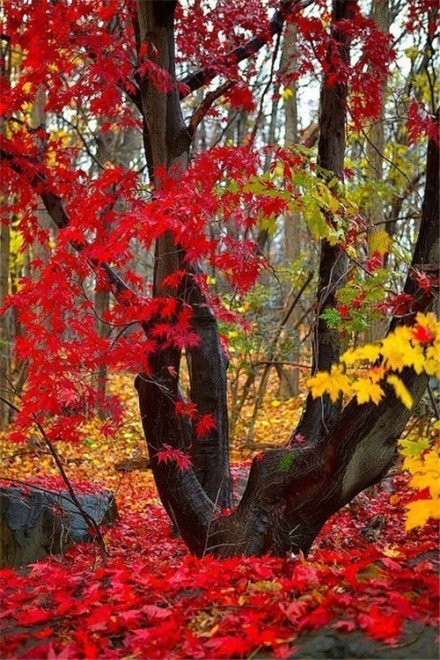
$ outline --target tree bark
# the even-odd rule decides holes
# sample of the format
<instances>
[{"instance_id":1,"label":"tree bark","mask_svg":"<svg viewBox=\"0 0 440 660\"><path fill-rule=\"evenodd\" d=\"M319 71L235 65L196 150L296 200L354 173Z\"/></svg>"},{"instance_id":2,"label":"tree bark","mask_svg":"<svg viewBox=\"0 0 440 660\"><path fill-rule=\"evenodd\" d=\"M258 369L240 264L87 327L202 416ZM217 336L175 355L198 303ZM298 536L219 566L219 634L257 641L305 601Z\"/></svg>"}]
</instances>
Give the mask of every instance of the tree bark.
<instances>
[{"instance_id":1,"label":"tree bark","mask_svg":"<svg viewBox=\"0 0 440 660\"><path fill-rule=\"evenodd\" d=\"M381 480L395 461L397 450L397 441L412 413L390 391L378 406L372 403L358 405L355 399L348 404L339 416L331 431L316 442L300 444L293 448L268 451L262 458L254 459L247 486L237 510L231 516L220 519L211 535L207 551L224 556L236 554L259 555L268 552L278 555L301 552L307 553L328 518L363 490ZM434 139L428 145L427 172L420 232L404 290L416 298L415 311L427 311L438 303L438 294L420 292L411 270L430 264L439 264L440 258L439 187L439 147ZM428 378L425 374L418 375L408 367L402 374L402 379L413 397L415 407L425 391ZM394 318L391 328L402 322L402 318Z\"/></svg>"},{"instance_id":2,"label":"tree bark","mask_svg":"<svg viewBox=\"0 0 440 660\"><path fill-rule=\"evenodd\" d=\"M11 392L11 346L12 342L11 321L11 310L0 317L0 396L8 400L13 398L13 392ZM11 238L10 217L0 219L0 307L2 307L6 298L10 291L10 248ZM10 78L10 45L0 40L0 75ZM10 407L4 400L0 400L0 431L5 430L9 422ZM7 191L2 184L0 192L0 198L2 202L7 199ZM4 118L0 117L0 134L4 133Z\"/></svg>"},{"instance_id":3,"label":"tree bark","mask_svg":"<svg viewBox=\"0 0 440 660\"><path fill-rule=\"evenodd\" d=\"M338 71L334 61L340 62L340 66L348 66L350 61L348 36L338 26L339 21L349 20L353 13L353 2L349 0L333 0L332 37L333 41L328 50L327 57L328 70L325 76L321 93L320 133L318 145L318 165L331 174L324 174L324 178L336 176L342 183L344 178L345 130L348 88L344 82L332 82L334 76L338 81ZM345 252L337 245L331 245L325 238L321 243L316 315L312 346L313 356L312 372L329 370L339 359L342 349L339 330L330 328L327 323L321 316L326 310L336 305L336 292L345 282L348 261ZM337 419L341 409L341 403L332 403L327 395L319 399L313 399L309 394L301 420L291 439L300 434L311 441L319 441L329 430Z\"/></svg>"},{"instance_id":4,"label":"tree bark","mask_svg":"<svg viewBox=\"0 0 440 660\"><path fill-rule=\"evenodd\" d=\"M284 244L286 267L291 270L293 263L300 258L302 243L303 220L300 212L284 214L283 222L284 232ZM291 95L285 96L284 101L285 136L284 143L286 147L298 144L299 140L298 127L298 109L297 98L298 88L296 80L292 79L285 87L286 91L291 91ZM282 73L287 79L294 74L297 66L297 27L293 24L287 24L284 37L281 69ZM280 394L284 399L299 395L299 368L281 367ZM298 309L294 309L286 324L286 331L292 339L292 348L289 353L289 357L292 362L298 362L298 354L299 334L295 327L300 315ZM293 289L286 299L286 306L288 309L295 295Z\"/></svg>"},{"instance_id":5,"label":"tree bark","mask_svg":"<svg viewBox=\"0 0 440 660\"><path fill-rule=\"evenodd\" d=\"M11 373L11 346L12 342L10 316L10 311L7 313L3 313L0 319L0 395L4 398L12 398L10 381ZM10 239L10 225L1 223L0 232L0 308L9 292ZM0 431L5 430L9 422L10 406L4 401L0 399Z\"/></svg>"},{"instance_id":6,"label":"tree bark","mask_svg":"<svg viewBox=\"0 0 440 660\"><path fill-rule=\"evenodd\" d=\"M383 170L385 139L384 121L385 79L381 86L381 104L379 116L372 122L367 135L366 150L368 180L374 185L381 184L383 180ZM369 233L384 223L384 204L380 195L372 194L369 201L366 215ZM388 0L373 0L371 12L372 17L381 31L388 34L390 27L390 14ZM368 342L374 342L383 335L387 327L387 318L371 319L366 338Z\"/></svg>"},{"instance_id":7,"label":"tree bark","mask_svg":"<svg viewBox=\"0 0 440 660\"><path fill-rule=\"evenodd\" d=\"M180 300L189 304L193 311L192 324L200 339L199 346L188 351L191 397L200 415L211 414L217 427L201 439L193 430L188 438L188 421L183 425L174 413L174 405L181 396L178 387L180 351L160 351L154 360L154 379L142 378L137 382L145 433L150 447L152 440L151 426L157 431L161 428L158 409L152 389L160 400L165 386L174 403L169 408L170 422L175 427L172 436L177 446L190 448L196 474L209 498L221 506L229 506L232 501L231 482L228 455L228 430L226 392L226 376L227 362L220 344L216 320L205 299L192 278L193 272L186 266L181 248L175 244L172 236L168 233L157 241L155 254L154 295L161 297L175 294L163 286L164 278L179 269L186 268L188 275L180 293ZM160 188L161 183L157 168L163 166L174 176L180 176L187 167L190 142L189 133L183 121L175 73L174 32L174 15L176 3L162 0L138 0L140 41L157 54L147 53L163 70L169 72L170 90L166 93L159 91L146 75L141 81L141 94L145 131L146 155L155 188ZM156 445L171 444L170 439L162 432L153 439ZM169 366L175 371L170 383ZM157 461L152 461L153 472L157 466ZM187 437L181 437L184 425ZM177 521L180 530L182 525Z\"/></svg>"}]
</instances>

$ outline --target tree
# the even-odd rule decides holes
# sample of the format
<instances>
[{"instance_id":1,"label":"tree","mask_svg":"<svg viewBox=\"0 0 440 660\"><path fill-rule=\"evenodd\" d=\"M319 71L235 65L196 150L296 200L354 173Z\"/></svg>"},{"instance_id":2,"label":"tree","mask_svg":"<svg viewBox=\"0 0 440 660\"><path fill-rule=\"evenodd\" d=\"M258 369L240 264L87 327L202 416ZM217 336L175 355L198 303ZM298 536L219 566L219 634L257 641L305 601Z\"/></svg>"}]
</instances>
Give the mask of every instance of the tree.
<instances>
[{"instance_id":1,"label":"tree","mask_svg":"<svg viewBox=\"0 0 440 660\"><path fill-rule=\"evenodd\" d=\"M162 502L192 553L220 555L307 552L328 517L364 489L382 479L396 458L396 443L411 413L396 388L388 387L380 402L352 400L343 409L340 395L308 396L302 417L287 446L254 458L245 492L234 509L228 453L227 358L216 318L231 319L210 291L201 263L208 260L241 292L247 292L265 263L255 244L244 235L208 237L205 225L221 216L245 228L255 225L259 217L271 217L298 205L321 240L316 322L313 333L313 373L332 370L345 349L340 332L329 320L337 304L337 293L349 277L348 230L358 236L357 213L344 198L344 160L349 86L354 100L354 121L380 114L383 83L391 56L388 40L353 0L334 0L329 33L320 18L303 14L309 2L282 1L267 24L264 13L240 2L238 7L219 6L219 17L227 25L236 19L244 32L257 24L257 36L222 53L220 43L213 43L211 56L200 68L178 80L176 72L175 24L177 11L190 60L194 56L191 19L206 20L198 5L193 16L174 1L139 0L136 9L131 2L100 3L96 8L97 28L87 31L89 6L83 2L31 3L19 9L6 2L11 42L22 53L24 76L10 88L10 97L2 111L11 128L2 145L4 179L15 188L26 242L33 242L38 228L25 208L33 206L36 193L60 232L50 263L41 271L37 285L26 281L11 302L29 332L16 343L17 354L29 360L28 381L16 422L17 434L23 436L34 423L45 428L47 442L72 437L88 409L99 404L118 421L118 403L93 389L80 375L103 367L135 369L142 422L155 480ZM296 152L275 148L273 164L264 177L260 173L258 144L232 149L214 148L190 162L191 139L199 123L221 96L243 105L249 102L249 91L240 76L239 62L251 57L283 30L286 21L295 22L305 41L313 39L323 63L318 160L314 168ZM73 176L72 144L50 127L29 128L25 115L35 85L43 80L48 90L47 113L58 114L68 104L71 113L105 116L107 123L101 130L138 125L124 96L139 109L151 199L141 199L139 175L110 165L97 178L88 178L79 163ZM390 327L414 321L416 313L432 309L435 291L431 265L438 263L438 146L432 120L422 123L430 135L420 229L404 291L408 305L404 318L394 318ZM86 289L92 286L112 292L115 301L103 320L122 328L117 341L108 341L90 325L91 305ZM139 241L146 255L154 244L154 272L151 296L145 294L144 283L129 266L133 240ZM398 381L417 403L426 388L428 375L408 365ZM187 123L182 115L182 101L222 74L227 82L207 93ZM188 364L189 397L184 396L180 382L183 353ZM350 44L355 41L362 54L355 64L350 63ZM36 37L45 22L45 44Z\"/></svg>"}]
</instances>

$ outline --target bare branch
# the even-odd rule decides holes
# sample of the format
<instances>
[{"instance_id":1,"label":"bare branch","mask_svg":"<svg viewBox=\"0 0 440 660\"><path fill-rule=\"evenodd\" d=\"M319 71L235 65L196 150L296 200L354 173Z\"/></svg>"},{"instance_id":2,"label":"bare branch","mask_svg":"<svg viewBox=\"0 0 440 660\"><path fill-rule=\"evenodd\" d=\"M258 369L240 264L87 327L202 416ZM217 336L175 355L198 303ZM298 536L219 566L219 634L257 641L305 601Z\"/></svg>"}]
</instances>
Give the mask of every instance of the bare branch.
<instances>
[{"instance_id":1,"label":"bare branch","mask_svg":"<svg viewBox=\"0 0 440 660\"><path fill-rule=\"evenodd\" d=\"M188 131L192 139L197 127L203 119L211 107L213 103L236 84L236 80L231 80L222 84L215 90L207 94L198 107L197 107L192 116L189 124Z\"/></svg>"}]
</instances>

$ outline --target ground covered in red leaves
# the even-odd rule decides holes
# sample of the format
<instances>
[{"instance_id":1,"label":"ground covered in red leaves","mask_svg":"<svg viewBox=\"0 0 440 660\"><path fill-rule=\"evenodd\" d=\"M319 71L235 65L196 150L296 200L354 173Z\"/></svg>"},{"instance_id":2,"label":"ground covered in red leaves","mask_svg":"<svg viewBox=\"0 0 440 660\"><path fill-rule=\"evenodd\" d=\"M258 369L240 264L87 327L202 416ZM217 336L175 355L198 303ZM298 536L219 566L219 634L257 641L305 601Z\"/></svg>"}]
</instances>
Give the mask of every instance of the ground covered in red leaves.
<instances>
[{"instance_id":1,"label":"ground covered in red leaves","mask_svg":"<svg viewBox=\"0 0 440 660\"><path fill-rule=\"evenodd\" d=\"M0 570L0 625L2 657L51 658L118 658L293 657L302 632L324 627L346 632L361 630L385 645L398 645L407 620L418 620L425 626L437 625L437 529L434 523L406 534L403 523L404 505L411 496L404 474L397 475L374 493L361 495L327 524L307 561L302 557L283 559L269 558L197 559L189 555L181 541L172 536L166 514L158 503L149 472L127 474L117 496L120 519L104 534L110 557L103 563L94 544L75 546L63 556L55 556L18 570Z\"/></svg>"}]
</instances>

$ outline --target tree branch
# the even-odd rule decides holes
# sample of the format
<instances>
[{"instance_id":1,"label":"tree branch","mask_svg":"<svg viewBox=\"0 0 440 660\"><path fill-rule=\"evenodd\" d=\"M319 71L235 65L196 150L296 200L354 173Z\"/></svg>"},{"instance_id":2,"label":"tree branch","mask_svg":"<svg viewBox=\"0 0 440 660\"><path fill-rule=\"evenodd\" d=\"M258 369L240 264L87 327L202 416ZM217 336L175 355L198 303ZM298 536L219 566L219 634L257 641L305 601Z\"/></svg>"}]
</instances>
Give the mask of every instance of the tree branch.
<instances>
[{"instance_id":1,"label":"tree branch","mask_svg":"<svg viewBox=\"0 0 440 660\"><path fill-rule=\"evenodd\" d=\"M273 36L281 32L287 17L291 13L305 8L313 4L314 0L282 0L279 8L274 13L267 28L258 35L242 45L228 52L218 61L217 66L209 66L203 67L188 75L180 81L180 98L183 99L191 93L211 82L219 73L219 67L229 66L233 66L255 54L270 41Z\"/></svg>"},{"instance_id":2,"label":"tree branch","mask_svg":"<svg viewBox=\"0 0 440 660\"><path fill-rule=\"evenodd\" d=\"M236 80L229 80L222 84L215 90L207 94L198 107L197 107L192 116L188 128L191 139L193 137L196 129L211 107L214 102L236 84Z\"/></svg>"},{"instance_id":3,"label":"tree branch","mask_svg":"<svg viewBox=\"0 0 440 660\"><path fill-rule=\"evenodd\" d=\"M23 155L18 158L3 149L0 149L0 158L5 160L11 168L16 173L25 177L32 188L38 190L43 184L43 190L38 193L48 213L57 227L64 230L69 224L69 218L60 196L46 189L47 183L47 179L43 173L35 172L33 176L29 176L23 167L19 164L18 160L23 158ZM111 287L112 292L116 298L122 294L129 293L135 297L138 295L129 287L115 270L111 266L106 263L100 263L96 260L85 257L94 270L100 269L104 272ZM80 254L88 244L81 244L75 241L69 242L75 250Z\"/></svg>"}]
</instances>

